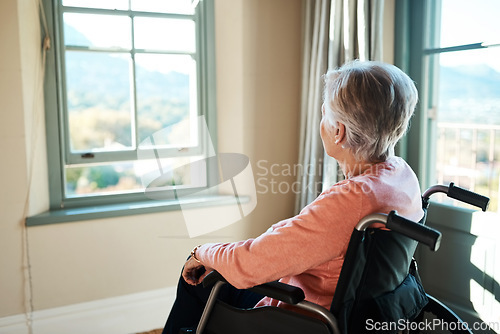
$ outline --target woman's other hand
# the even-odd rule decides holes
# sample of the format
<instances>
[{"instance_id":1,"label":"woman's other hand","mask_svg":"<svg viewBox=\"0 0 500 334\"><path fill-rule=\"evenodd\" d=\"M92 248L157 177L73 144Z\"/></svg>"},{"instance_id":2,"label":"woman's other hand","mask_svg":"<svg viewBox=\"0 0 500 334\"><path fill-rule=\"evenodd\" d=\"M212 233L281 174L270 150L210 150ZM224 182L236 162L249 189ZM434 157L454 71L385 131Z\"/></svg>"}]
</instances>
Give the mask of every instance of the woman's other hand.
<instances>
[{"instance_id":1,"label":"woman's other hand","mask_svg":"<svg viewBox=\"0 0 500 334\"><path fill-rule=\"evenodd\" d=\"M197 285L201 283L206 275L212 271L212 269L205 268L201 263L197 261L191 256L186 262L183 269L182 276L187 283L191 285Z\"/></svg>"}]
</instances>

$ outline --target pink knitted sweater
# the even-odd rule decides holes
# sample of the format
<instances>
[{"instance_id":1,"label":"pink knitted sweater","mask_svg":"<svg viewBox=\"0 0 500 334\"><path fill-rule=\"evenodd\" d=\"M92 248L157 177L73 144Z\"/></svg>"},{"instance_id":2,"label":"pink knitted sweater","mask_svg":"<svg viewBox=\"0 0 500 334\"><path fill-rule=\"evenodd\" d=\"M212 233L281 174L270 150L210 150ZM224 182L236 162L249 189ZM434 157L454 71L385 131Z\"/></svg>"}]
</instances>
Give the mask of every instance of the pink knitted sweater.
<instances>
[{"instance_id":1,"label":"pink knitted sweater","mask_svg":"<svg viewBox=\"0 0 500 334\"><path fill-rule=\"evenodd\" d=\"M337 283L349 240L354 227L360 219L369 214L378 212L385 213L395 210L402 216L417 221L423 216L420 188L415 174L402 158L392 157L386 161L375 165L362 174L339 182L322 193L296 216L277 223L269 231L254 239L231 243L215 243L202 245L197 251L197 257L207 266L219 271L233 286L243 289L267 282L278 280L302 288L307 300L329 309ZM282 302L266 297L257 304L257 306L269 305L285 307Z\"/></svg>"}]
</instances>

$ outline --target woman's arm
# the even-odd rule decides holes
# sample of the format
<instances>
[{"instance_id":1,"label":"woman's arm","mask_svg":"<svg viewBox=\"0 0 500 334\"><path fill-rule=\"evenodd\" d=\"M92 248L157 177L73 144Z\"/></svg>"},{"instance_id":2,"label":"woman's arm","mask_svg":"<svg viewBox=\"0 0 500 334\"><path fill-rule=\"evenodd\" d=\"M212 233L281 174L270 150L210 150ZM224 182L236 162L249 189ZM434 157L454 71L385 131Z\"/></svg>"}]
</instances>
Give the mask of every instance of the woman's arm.
<instances>
[{"instance_id":1,"label":"woman's arm","mask_svg":"<svg viewBox=\"0 0 500 334\"><path fill-rule=\"evenodd\" d=\"M296 275L341 255L347 245L352 229L359 219L359 212L360 200L352 200L352 192L346 191L337 191L321 195L298 215L274 225L273 230L265 233L257 238L233 243L206 244L199 247L196 254L201 263L218 271L234 286L238 288L246 288L292 275ZM193 269L197 266L193 263Z\"/></svg>"}]
</instances>

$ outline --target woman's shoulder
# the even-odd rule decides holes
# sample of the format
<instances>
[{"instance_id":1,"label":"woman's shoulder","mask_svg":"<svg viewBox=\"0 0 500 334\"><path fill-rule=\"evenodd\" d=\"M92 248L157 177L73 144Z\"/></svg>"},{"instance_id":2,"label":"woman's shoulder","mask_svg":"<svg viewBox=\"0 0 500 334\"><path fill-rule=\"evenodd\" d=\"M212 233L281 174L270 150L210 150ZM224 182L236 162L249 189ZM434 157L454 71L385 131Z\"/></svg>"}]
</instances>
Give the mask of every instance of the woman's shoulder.
<instances>
[{"instance_id":1,"label":"woman's shoulder","mask_svg":"<svg viewBox=\"0 0 500 334\"><path fill-rule=\"evenodd\" d=\"M414 172L407 162L403 158L396 156L390 156L386 161L375 164L369 169L364 173L357 178L356 177L356 181L361 182L365 181L367 179L378 179L391 178L393 179L410 177L416 181L417 180L416 176Z\"/></svg>"},{"instance_id":2,"label":"woman's shoulder","mask_svg":"<svg viewBox=\"0 0 500 334\"><path fill-rule=\"evenodd\" d=\"M376 189L384 185L384 189L388 184L397 185L401 183L407 184L412 183L418 186L418 180L414 172L404 159L396 156L391 156L386 161L375 164L368 170L362 174L348 179L341 180L325 190L322 194L324 196L336 196L340 195L350 197L368 196L376 191Z\"/></svg>"},{"instance_id":3,"label":"woman's shoulder","mask_svg":"<svg viewBox=\"0 0 500 334\"><path fill-rule=\"evenodd\" d=\"M347 179L341 180L336 183L323 191L319 197L331 198L334 197L337 199L341 197L349 200L354 197L358 197L363 191L363 186L361 181L354 178Z\"/></svg>"}]
</instances>

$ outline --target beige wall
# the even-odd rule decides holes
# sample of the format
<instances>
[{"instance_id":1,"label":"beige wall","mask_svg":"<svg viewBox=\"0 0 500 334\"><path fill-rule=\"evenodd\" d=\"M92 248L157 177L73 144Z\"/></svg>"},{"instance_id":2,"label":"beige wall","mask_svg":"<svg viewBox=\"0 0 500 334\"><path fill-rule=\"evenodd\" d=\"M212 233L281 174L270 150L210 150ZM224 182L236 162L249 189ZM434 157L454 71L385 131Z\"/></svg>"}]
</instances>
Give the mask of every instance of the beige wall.
<instances>
[{"instance_id":1,"label":"beige wall","mask_svg":"<svg viewBox=\"0 0 500 334\"><path fill-rule=\"evenodd\" d=\"M33 156L33 179L28 210L33 214L47 209L47 185L42 104L40 100L40 44L36 0L1 0L0 5L0 42L2 46L0 61L0 136L3 155L0 172L3 187L0 204L0 317L23 313L29 304L26 255L29 250L34 310L38 310L166 287L176 284L181 266L190 249L197 244L210 241L225 241L250 237L265 230L271 223L289 216L293 213L294 194L258 194L256 209L245 219L224 229L198 239L188 239L181 212L173 212L77 222L27 228L28 245L24 240L24 205L28 190L30 162ZM236 152L248 155L254 167L258 160L267 160L271 163L296 164L300 76L300 0L216 0L217 82L219 148L220 152ZM276 176L276 181L289 180L285 177Z\"/></svg>"},{"instance_id":2,"label":"beige wall","mask_svg":"<svg viewBox=\"0 0 500 334\"><path fill-rule=\"evenodd\" d=\"M23 109L24 105L22 87L19 31L18 26L16 1L1 1L0 6L0 40L3 55L0 59L0 148L4 153L0 165L0 173L2 188L0 200L0 243L1 247L0 260L0 316L18 313L23 310L23 286L22 267L23 263L22 230L21 226L27 185L26 174L26 144Z\"/></svg>"},{"instance_id":3,"label":"beige wall","mask_svg":"<svg viewBox=\"0 0 500 334\"><path fill-rule=\"evenodd\" d=\"M384 32L383 51L383 61L389 63L394 64L394 50L395 18L394 20L395 12L395 0L384 0L384 21L383 28Z\"/></svg>"},{"instance_id":4,"label":"beige wall","mask_svg":"<svg viewBox=\"0 0 500 334\"><path fill-rule=\"evenodd\" d=\"M190 249L197 244L210 241L226 241L254 236L266 229L270 224L293 214L294 193L279 191L275 193L258 186L257 208L243 220L224 229L197 239L188 239L181 212L173 212L115 218L24 228L25 204L32 172L28 212L37 213L48 208L43 111L41 99L40 44L36 0L1 0L0 5L0 42L2 53L0 60L0 141L2 156L0 167L2 189L0 201L0 317L24 313L29 308L29 288L31 279L33 307L38 310L166 287L175 284L182 264ZM257 165L279 164L278 175L261 179L261 184L292 184L296 176L286 176L286 166L297 164L298 126L300 97L300 76L301 0L216 0L216 21L217 85L219 151L243 153L250 157L255 176L263 171ZM392 42L388 41L386 55L392 60ZM26 270L28 254L31 273ZM394 1L388 1L390 14Z\"/></svg>"}]
</instances>

